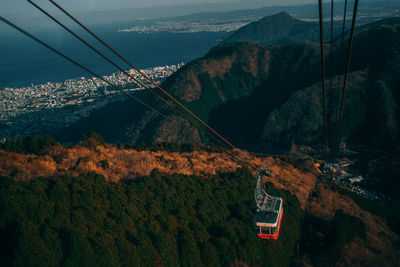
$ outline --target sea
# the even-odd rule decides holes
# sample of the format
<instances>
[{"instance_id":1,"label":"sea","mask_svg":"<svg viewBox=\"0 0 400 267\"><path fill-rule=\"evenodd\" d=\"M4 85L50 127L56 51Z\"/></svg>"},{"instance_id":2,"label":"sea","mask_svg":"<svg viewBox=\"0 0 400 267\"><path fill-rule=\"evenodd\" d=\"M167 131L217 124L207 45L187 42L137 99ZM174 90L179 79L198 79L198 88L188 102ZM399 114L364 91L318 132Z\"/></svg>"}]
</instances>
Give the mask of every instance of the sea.
<instances>
[{"instance_id":1,"label":"sea","mask_svg":"<svg viewBox=\"0 0 400 267\"><path fill-rule=\"evenodd\" d=\"M109 30L103 30L99 28L94 31L112 47L138 68L146 68L183 63L187 63L206 54L212 47L216 46L223 37L228 34L224 32L207 32L185 33L159 32L151 33L119 32L115 29ZM0 35L0 90L6 87L16 88L49 82L57 82L79 77L92 77L88 73L72 64L56 54L31 40L19 32L7 32ZM59 30L33 32L33 34L91 70L101 75L107 75L118 70L66 32ZM125 69L131 68L106 50L93 38L79 29L75 29L79 34Z\"/></svg>"}]
</instances>

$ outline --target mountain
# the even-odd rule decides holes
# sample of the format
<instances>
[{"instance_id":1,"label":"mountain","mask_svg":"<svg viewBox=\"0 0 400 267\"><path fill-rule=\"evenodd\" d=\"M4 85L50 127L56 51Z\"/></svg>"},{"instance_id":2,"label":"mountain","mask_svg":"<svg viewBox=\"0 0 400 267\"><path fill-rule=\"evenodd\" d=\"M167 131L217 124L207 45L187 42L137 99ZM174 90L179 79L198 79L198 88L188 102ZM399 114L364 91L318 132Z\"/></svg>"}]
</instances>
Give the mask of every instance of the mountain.
<instances>
[{"instance_id":1,"label":"mountain","mask_svg":"<svg viewBox=\"0 0 400 267\"><path fill-rule=\"evenodd\" d=\"M282 12L274 15L265 17L262 19L244 26L223 40L223 43L244 42L258 43L264 45L268 45L276 43L281 44L299 43L308 41L313 42L319 41L319 22L308 22L299 20L294 18L285 12ZM334 36L341 30L339 23L335 22L334 26ZM330 30L327 23L325 23L325 37L329 37L328 32Z\"/></svg>"},{"instance_id":2,"label":"mountain","mask_svg":"<svg viewBox=\"0 0 400 267\"><path fill-rule=\"evenodd\" d=\"M344 110L344 119L342 127L342 140L346 140L350 143L354 143L390 149L399 150L399 137L400 117L398 111L398 107L400 103L400 96L398 90L400 83L399 75L400 69L400 59L399 55L400 47L400 18L387 19L357 28L353 46L352 59ZM281 145L291 139L293 143L312 145L319 139L316 138L321 130L322 115L321 94L321 82L295 92L286 103L268 115L264 125L263 144L272 144ZM339 68L340 62L336 62L334 68L333 89L329 89L329 81L327 81L328 107L330 135L330 142L334 142L337 124L338 100L339 95L337 90L339 77L343 81ZM334 58L340 58L340 50L337 44L334 54Z\"/></svg>"},{"instance_id":3,"label":"mountain","mask_svg":"<svg viewBox=\"0 0 400 267\"><path fill-rule=\"evenodd\" d=\"M318 146L323 143L323 128L321 100L321 83L319 45L311 43L300 44L264 46L248 43L228 43L215 47L202 58L192 61L167 79L161 86L180 100L194 112L237 146L258 151L270 152L275 151L288 151L295 145ZM394 18L380 21L357 28L354 43L342 132L342 141L395 150L399 143L399 133L400 117L397 111L400 100L399 89L400 55L400 18ZM160 102L143 93L146 100L159 109L167 118L128 102L111 104L55 136L67 141L80 138L85 131L93 130L98 132L111 142L131 143L184 142L207 142L207 137L182 118L174 114ZM339 76L343 82L344 58L341 54L340 43L335 42L333 59L337 59L332 66L333 81L331 90L327 79L330 140L332 145L335 138L338 94L337 81ZM332 71L327 63L327 78Z\"/></svg>"},{"instance_id":4,"label":"mountain","mask_svg":"<svg viewBox=\"0 0 400 267\"><path fill-rule=\"evenodd\" d=\"M227 45L213 49L205 56L188 64L166 80L162 86L172 94L189 106L191 110L205 120L208 120L209 112L224 102L234 100L251 93L260 82L266 78L270 59L270 52L263 47L249 44L240 44L236 45ZM116 103L98 111L70 128L63 131L59 134L55 134L63 140L71 140L74 136L80 139L80 134L90 129L100 132L106 139L126 143L136 143L145 142L150 143L159 141L176 142L199 142L202 137L198 134L196 129L192 127L183 119L174 115L165 105L155 98L150 98L148 93L142 93L146 100L169 117L165 118L154 112L145 109L128 101L124 103Z\"/></svg>"}]
</instances>

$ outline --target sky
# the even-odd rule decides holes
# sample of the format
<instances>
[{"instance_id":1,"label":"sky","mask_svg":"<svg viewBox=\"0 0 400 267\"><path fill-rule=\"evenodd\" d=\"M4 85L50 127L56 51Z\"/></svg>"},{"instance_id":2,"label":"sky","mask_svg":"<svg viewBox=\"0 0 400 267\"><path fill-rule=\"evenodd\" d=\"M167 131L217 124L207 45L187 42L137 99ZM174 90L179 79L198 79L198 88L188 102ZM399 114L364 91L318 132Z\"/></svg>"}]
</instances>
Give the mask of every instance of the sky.
<instances>
[{"instance_id":1,"label":"sky","mask_svg":"<svg viewBox=\"0 0 400 267\"><path fill-rule=\"evenodd\" d=\"M242 8L244 3L249 3L249 6L254 6L256 5L260 6L287 5L296 5L316 2L316 0L78 0L80 1L72 0L57 0L56 2L71 12L78 12L82 13L114 9L135 8L139 8L155 6L176 5L204 4L207 3L226 3L237 2ZM25 0L0 0L0 15L11 17L21 17L30 16L28 17L41 16L38 12L33 10L32 6ZM47 0L35 0L33 1L44 7L50 5Z\"/></svg>"}]
</instances>

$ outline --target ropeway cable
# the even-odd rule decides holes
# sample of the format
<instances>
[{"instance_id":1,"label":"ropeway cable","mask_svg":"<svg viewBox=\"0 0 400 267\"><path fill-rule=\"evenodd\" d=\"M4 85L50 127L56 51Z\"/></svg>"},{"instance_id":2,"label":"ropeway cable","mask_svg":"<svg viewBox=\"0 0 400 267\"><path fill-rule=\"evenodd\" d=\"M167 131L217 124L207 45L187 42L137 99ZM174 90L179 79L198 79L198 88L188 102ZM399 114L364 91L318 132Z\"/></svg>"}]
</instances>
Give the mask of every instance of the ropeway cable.
<instances>
[{"instance_id":1,"label":"ropeway cable","mask_svg":"<svg viewBox=\"0 0 400 267\"><path fill-rule=\"evenodd\" d=\"M338 125L337 129L336 144L334 151L334 155L335 157L339 149L339 147L341 127L343 117L343 113L345 96L348 77L350 66L352 48L354 36L354 31L356 22L356 18L359 0L355 0L353 13L351 30L350 35L348 51L346 67L345 75L344 79L342 95L341 100L340 111Z\"/></svg>"},{"instance_id":2,"label":"ropeway cable","mask_svg":"<svg viewBox=\"0 0 400 267\"><path fill-rule=\"evenodd\" d=\"M332 92L333 84L333 46L334 42L333 37L333 25L334 7L334 0L331 0L331 9L330 28L330 88L330 92Z\"/></svg>"},{"instance_id":3,"label":"ropeway cable","mask_svg":"<svg viewBox=\"0 0 400 267\"><path fill-rule=\"evenodd\" d=\"M83 43L105 59L110 63L116 67L126 75L131 78L140 85L151 92L155 96L166 104L176 112L194 124L198 128L207 134L215 140L217 139L208 133L201 127L190 119L170 103L150 89L145 85L141 82L129 74L119 66L116 64L97 49L84 40L74 32L47 12L40 7L31 0L26 0L30 3L36 8L62 27ZM98 37L95 37L104 44L116 54L136 70L143 76L153 84L157 86L161 90L169 97L177 103L192 115L199 121L204 125L214 134L225 142L230 148L235 149L235 146L234 146L217 132L208 125L202 121L199 117L194 114L159 86L152 80L137 68L130 63ZM66 14L80 25L92 35L95 36L92 32L80 23L71 15L61 7L53 1L50 1ZM256 169L253 165L252 167Z\"/></svg>"},{"instance_id":4,"label":"ropeway cable","mask_svg":"<svg viewBox=\"0 0 400 267\"><path fill-rule=\"evenodd\" d=\"M167 116L156 109L147 104L136 97L130 94L124 90L120 88L119 88L115 85L89 69L76 61L57 50L24 30L19 27L8 20L0 16L0 20L17 30L50 50L77 66L83 69L94 76L116 89L124 93L129 97L140 103L150 109L154 111L164 117L167 118Z\"/></svg>"},{"instance_id":5,"label":"ropeway cable","mask_svg":"<svg viewBox=\"0 0 400 267\"><path fill-rule=\"evenodd\" d=\"M343 63L344 47L344 42L345 28L346 22L347 8L347 4L348 0L345 0L344 5L344 9L342 27L341 42L340 55L339 59L340 65ZM338 75L337 97L336 110L336 119L338 122L339 118L339 101L340 97L341 81L341 75Z\"/></svg>"},{"instance_id":6,"label":"ropeway cable","mask_svg":"<svg viewBox=\"0 0 400 267\"><path fill-rule=\"evenodd\" d=\"M62 23L59 21L53 16L44 10L39 6L31 0L26 0L32 5L47 16L66 30L76 38L82 42L91 49L121 71L127 76L134 80L137 83L150 92L159 99L170 107L177 111L172 105L163 98L157 94L137 79L128 73L118 65L102 53L100 51L84 40L78 35ZM214 130L203 122L196 116L194 115L199 121L203 123L203 125L206 125L208 129L209 129L220 138L226 142L231 148L235 148L233 145L220 135Z\"/></svg>"},{"instance_id":7,"label":"ropeway cable","mask_svg":"<svg viewBox=\"0 0 400 267\"><path fill-rule=\"evenodd\" d=\"M30 0L26 0L30 3L36 8L62 27L70 33L76 38L82 42L91 49L111 64L133 80L138 84L151 93L159 99L165 103L170 106L170 104L164 99L137 79L128 73L127 72L97 49L84 40L78 35L63 24L47 12L40 7L35 3Z\"/></svg>"},{"instance_id":8,"label":"ropeway cable","mask_svg":"<svg viewBox=\"0 0 400 267\"><path fill-rule=\"evenodd\" d=\"M62 27L83 43L110 63L116 67L126 75L131 78L140 85L151 92L155 96L166 104L176 112L193 124L200 130L204 132L220 144L225 145L219 140L215 138L196 123L175 107L173 105L157 94L152 90L135 78L129 74L123 69L102 53L91 45L78 35L43 9L31 0L26 0L30 3L36 8ZM231 155L237 160L241 161L242 163L247 162L245 163L253 168L257 168L251 165L251 163L244 161L236 156ZM235 148L235 147L231 145L231 148ZM215 131L212 132L216 133Z\"/></svg>"},{"instance_id":9,"label":"ropeway cable","mask_svg":"<svg viewBox=\"0 0 400 267\"><path fill-rule=\"evenodd\" d=\"M55 53L88 72L94 76L105 82L109 85L118 90L126 94L135 100L143 104L147 107L158 113L164 117L168 118L167 116L155 109L126 92L120 89L116 86L102 77L71 58L44 42L39 39L1 16L0 15L0 20L22 33ZM227 150L226 148L222 147L220 148L224 150L225 154L226 153L232 157L235 160L239 162L244 165L249 166L252 168L257 169L252 163L245 161ZM222 142L211 135L207 132L204 132L214 139L224 145ZM194 121L193 123L198 127L200 127Z\"/></svg>"},{"instance_id":10,"label":"ropeway cable","mask_svg":"<svg viewBox=\"0 0 400 267\"><path fill-rule=\"evenodd\" d=\"M106 43L99 37L90 30L85 26L78 20L68 12L55 2L53 0L49 0L50 2L79 25L106 47L116 55L150 82L165 94L177 104L196 119L207 128L231 147L232 148L236 148L229 141L207 124L175 98L162 88L150 78L140 70L123 57ZM30 0L27 1L31 2Z\"/></svg>"},{"instance_id":11,"label":"ropeway cable","mask_svg":"<svg viewBox=\"0 0 400 267\"><path fill-rule=\"evenodd\" d=\"M323 109L324 127L324 131L326 147L326 157L328 157L329 146L328 137L327 116L327 108L325 78L325 63L324 56L325 58L324 51L324 46L323 27L323 23L322 4L322 0L319 0L319 15L320 35L320 40L321 60L321 73L322 77L323 97Z\"/></svg>"}]
</instances>

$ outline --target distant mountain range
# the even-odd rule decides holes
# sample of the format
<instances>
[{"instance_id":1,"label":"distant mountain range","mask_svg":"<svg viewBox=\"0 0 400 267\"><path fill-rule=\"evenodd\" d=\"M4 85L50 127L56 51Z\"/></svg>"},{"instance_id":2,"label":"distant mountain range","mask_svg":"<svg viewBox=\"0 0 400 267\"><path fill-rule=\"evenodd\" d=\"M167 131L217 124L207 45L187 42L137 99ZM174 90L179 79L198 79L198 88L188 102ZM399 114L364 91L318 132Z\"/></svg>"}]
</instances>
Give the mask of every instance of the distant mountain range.
<instances>
[{"instance_id":1,"label":"distant mountain range","mask_svg":"<svg viewBox=\"0 0 400 267\"><path fill-rule=\"evenodd\" d=\"M321 97L321 78L319 45L310 42L304 43L265 46L249 43L226 43L214 48L204 57L191 62L167 79L161 86L182 101L194 112L208 122L236 145L257 151L288 151L296 145L318 146L323 144L323 127ZM400 96L400 17L380 21L356 28L348 90L346 98L342 135L343 141L348 142L393 149L399 146L399 133L400 117L398 111ZM147 99L167 116L166 118L127 102L109 105L57 135L59 139L67 141L77 140L83 133L89 130L97 131L109 141L126 143L179 142L198 142L208 140L198 130L183 119L173 114L158 101ZM272 35L257 39L259 26L277 24L288 37L294 28L301 27L297 38L312 41L313 35L306 32L306 25L282 13L243 28L233 35L253 40L258 43L271 42L286 35L274 29L265 29ZM335 41L332 90L327 80L330 140L333 144L336 129L338 92L337 82L344 69L344 60L339 43ZM327 79L331 71L328 60ZM249 29L257 30L252 33Z\"/></svg>"},{"instance_id":2,"label":"distant mountain range","mask_svg":"<svg viewBox=\"0 0 400 267\"><path fill-rule=\"evenodd\" d=\"M260 43L258 44L269 45L277 42L284 43L296 43L309 41L314 42L319 41L319 24L316 22L305 22L294 18L285 12L282 12L275 15L269 16L255 22L249 24L236 31L224 40L223 43L243 42ZM335 28L335 35L337 31Z\"/></svg>"}]
</instances>

